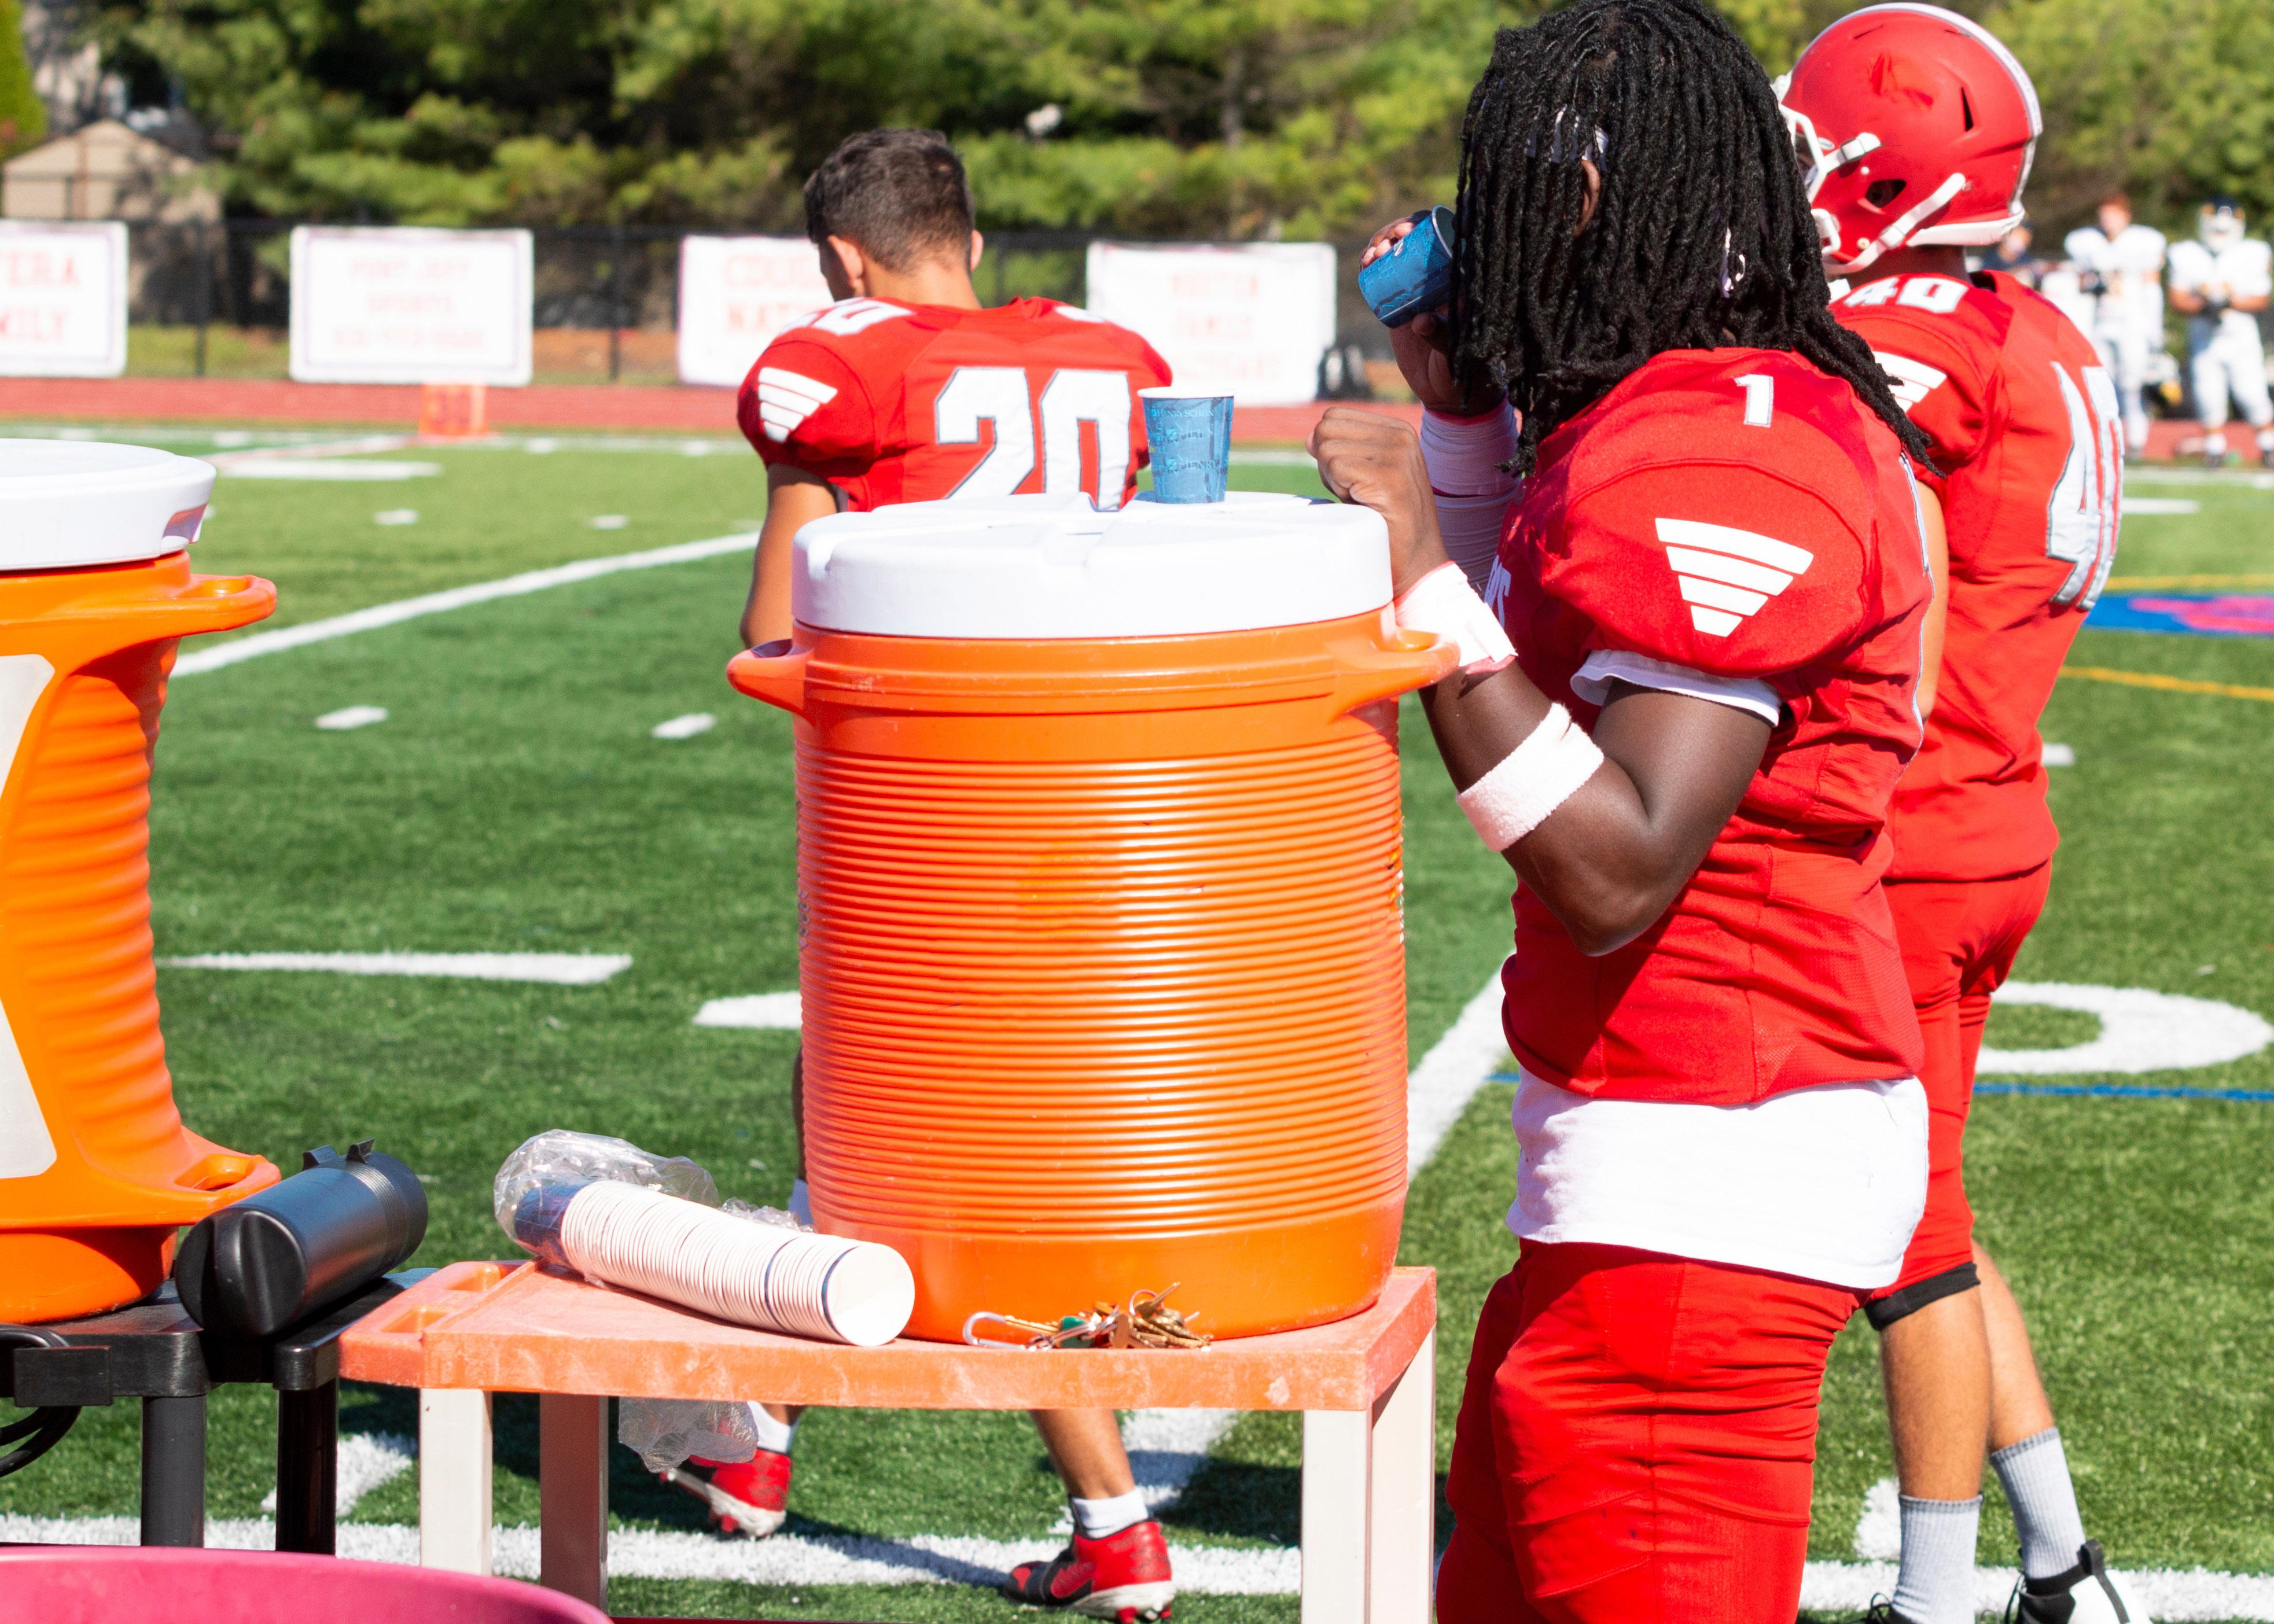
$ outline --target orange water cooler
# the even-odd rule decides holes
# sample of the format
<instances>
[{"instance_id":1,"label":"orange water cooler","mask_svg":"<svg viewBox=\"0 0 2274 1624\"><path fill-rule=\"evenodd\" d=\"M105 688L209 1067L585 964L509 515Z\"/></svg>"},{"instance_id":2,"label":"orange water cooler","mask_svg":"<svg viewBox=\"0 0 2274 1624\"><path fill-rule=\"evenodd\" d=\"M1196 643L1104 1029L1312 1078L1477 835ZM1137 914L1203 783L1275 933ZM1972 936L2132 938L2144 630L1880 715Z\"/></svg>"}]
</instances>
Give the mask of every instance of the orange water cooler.
<instances>
[{"instance_id":1,"label":"orange water cooler","mask_svg":"<svg viewBox=\"0 0 2274 1624\"><path fill-rule=\"evenodd\" d=\"M148 448L87 443L0 440L0 1321L37 1322L100 1312L143 1297L165 1278L177 1228L277 1180L277 1169L263 1159L226 1151L184 1130L174 1104L160 1031L149 921L147 809L152 751L177 639L254 622L274 609L275 590L264 580L193 575L186 558L215 480L208 464Z\"/></svg>"},{"instance_id":2,"label":"orange water cooler","mask_svg":"<svg viewBox=\"0 0 2274 1624\"><path fill-rule=\"evenodd\" d=\"M1083 498L920 504L816 522L796 538L794 641L737 658L729 680L796 717L807 1168L818 1227L891 1244L911 1261L919 1290L910 1335L950 1340L981 1309L1043 1320L1178 1283L1176 1303L1218 1336L1257 1334L1342 1319L1373 1302L1394 1259L1404 1195L1405 1048L1396 697L1449 671L1453 648L1393 628L1384 530L1373 513L1280 496L1096 514Z\"/></svg>"}]
</instances>

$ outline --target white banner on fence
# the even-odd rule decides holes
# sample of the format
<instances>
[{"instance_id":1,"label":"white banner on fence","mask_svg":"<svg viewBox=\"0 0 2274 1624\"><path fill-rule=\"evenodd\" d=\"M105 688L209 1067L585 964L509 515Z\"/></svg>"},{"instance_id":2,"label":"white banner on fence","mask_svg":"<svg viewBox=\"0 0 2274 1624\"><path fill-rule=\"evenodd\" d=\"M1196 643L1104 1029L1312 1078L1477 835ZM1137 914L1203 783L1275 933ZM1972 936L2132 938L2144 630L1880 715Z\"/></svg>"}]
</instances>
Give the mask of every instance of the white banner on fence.
<instances>
[{"instance_id":1,"label":"white banner on fence","mask_svg":"<svg viewBox=\"0 0 2274 1624\"><path fill-rule=\"evenodd\" d=\"M821 275L815 245L804 237L691 236L682 239L678 293L678 371L683 384L740 386L768 342L794 322L832 302Z\"/></svg>"},{"instance_id":2,"label":"white banner on fence","mask_svg":"<svg viewBox=\"0 0 2274 1624\"><path fill-rule=\"evenodd\" d=\"M300 381L396 384L466 383L525 385L531 380L533 315L533 244L529 231L302 226L291 232L290 376Z\"/></svg>"},{"instance_id":3,"label":"white banner on fence","mask_svg":"<svg viewBox=\"0 0 2274 1624\"><path fill-rule=\"evenodd\" d=\"M1241 404L1299 404L1317 398L1319 364L1336 337L1336 251L1327 244L1150 246L1100 242L1088 250L1086 304L1091 313L1135 330L1151 342L1172 365L1176 385L1232 394Z\"/></svg>"},{"instance_id":4,"label":"white banner on fence","mask_svg":"<svg viewBox=\"0 0 2274 1624\"><path fill-rule=\"evenodd\" d=\"M125 371L129 271L128 228L119 222L54 224L0 221L0 377L115 377Z\"/></svg>"}]
</instances>

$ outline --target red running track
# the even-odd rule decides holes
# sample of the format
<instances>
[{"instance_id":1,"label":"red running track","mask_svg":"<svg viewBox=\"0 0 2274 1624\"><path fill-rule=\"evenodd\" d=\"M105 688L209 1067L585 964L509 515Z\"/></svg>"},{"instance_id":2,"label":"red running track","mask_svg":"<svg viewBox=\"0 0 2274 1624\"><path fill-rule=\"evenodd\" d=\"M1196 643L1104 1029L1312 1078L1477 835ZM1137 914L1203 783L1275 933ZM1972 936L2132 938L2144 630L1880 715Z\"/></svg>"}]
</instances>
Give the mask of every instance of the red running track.
<instances>
[{"instance_id":1,"label":"red running track","mask_svg":"<svg viewBox=\"0 0 2274 1624\"><path fill-rule=\"evenodd\" d=\"M420 392L416 387L305 384L277 380L131 378L110 380L0 379L0 418L41 422L81 421L413 426L418 419ZM722 388L591 385L552 385L489 390L486 417L492 427L685 432L735 434L733 392ZM1242 444L1300 444L1325 407L1317 405L1242 409L1235 414L1234 440ZM1370 408L1419 423L1417 405L1381 403Z\"/></svg>"}]
</instances>

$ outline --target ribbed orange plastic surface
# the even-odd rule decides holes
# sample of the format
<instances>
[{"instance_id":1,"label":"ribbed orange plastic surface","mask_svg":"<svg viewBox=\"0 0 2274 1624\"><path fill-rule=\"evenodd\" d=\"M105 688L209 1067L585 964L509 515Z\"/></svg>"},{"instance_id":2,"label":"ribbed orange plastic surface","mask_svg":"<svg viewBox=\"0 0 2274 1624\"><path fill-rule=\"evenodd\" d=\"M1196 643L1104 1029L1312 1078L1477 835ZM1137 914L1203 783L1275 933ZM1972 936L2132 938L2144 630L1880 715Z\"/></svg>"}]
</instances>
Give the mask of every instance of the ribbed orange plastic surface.
<instances>
[{"instance_id":1,"label":"ribbed orange plastic surface","mask_svg":"<svg viewBox=\"0 0 2274 1624\"><path fill-rule=\"evenodd\" d=\"M160 1034L147 891L149 772L166 679L179 635L244 624L268 613L275 594L265 581L193 577L182 553L147 564L0 578L0 656L34 655L51 668L0 792L0 1005L56 1158L44 1173L0 1180L0 1320L39 1321L102 1311L147 1294L165 1275L175 1228L275 1180L278 1171L263 1159L225 1151L184 1130L175 1107Z\"/></svg>"},{"instance_id":2,"label":"ribbed orange plastic surface","mask_svg":"<svg viewBox=\"0 0 2274 1624\"><path fill-rule=\"evenodd\" d=\"M1044 1319L1181 1282L1177 1302L1219 1335L1256 1334L1337 1320L1372 1302L1394 1259L1404 1186L1404 1033L1396 714L1384 697L1442 673L1450 652L1406 646L1372 616L1277 631L1094 644L1010 643L801 634L797 653L736 662L737 684L798 710L806 1161L819 1224L900 1249L919 1281L912 1335L952 1339L979 1309Z\"/></svg>"}]
</instances>

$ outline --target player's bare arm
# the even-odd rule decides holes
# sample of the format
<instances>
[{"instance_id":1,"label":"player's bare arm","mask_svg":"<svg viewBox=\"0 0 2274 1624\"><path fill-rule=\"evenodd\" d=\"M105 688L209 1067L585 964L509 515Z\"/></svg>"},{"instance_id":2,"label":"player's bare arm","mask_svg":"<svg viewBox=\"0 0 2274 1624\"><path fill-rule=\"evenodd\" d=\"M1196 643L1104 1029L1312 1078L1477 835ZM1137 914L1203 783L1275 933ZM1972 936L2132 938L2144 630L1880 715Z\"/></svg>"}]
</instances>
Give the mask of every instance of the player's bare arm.
<instances>
[{"instance_id":1,"label":"player's bare arm","mask_svg":"<svg viewBox=\"0 0 2274 1624\"><path fill-rule=\"evenodd\" d=\"M1614 683L1592 734L1606 761L1574 794L1502 854L1586 954L1612 952L1649 929L1678 894L1736 808L1759 764L1772 730L1760 718L1717 703ZM1395 590L1401 591L1446 560L1419 439L1407 425L1378 415L1340 407L1325 413L1311 440L1323 480L1337 497L1375 509L1389 526ZM1457 788L1468 789L1524 742L1548 715L1551 700L1513 665L1482 677L1457 673L1421 694L1424 710Z\"/></svg>"},{"instance_id":2,"label":"player's bare arm","mask_svg":"<svg viewBox=\"0 0 2274 1624\"><path fill-rule=\"evenodd\" d=\"M794 537L805 523L837 513L839 507L835 488L814 474L788 464L775 464L768 469L768 502L754 557L753 581L740 627L746 648L790 636L792 629L790 590Z\"/></svg>"}]
</instances>

